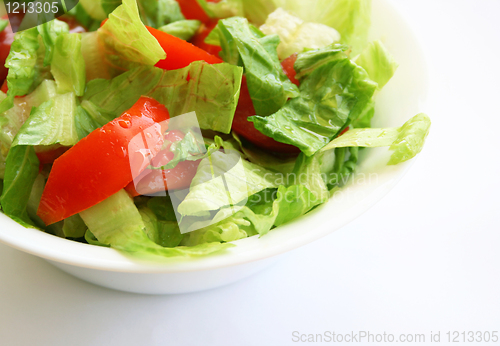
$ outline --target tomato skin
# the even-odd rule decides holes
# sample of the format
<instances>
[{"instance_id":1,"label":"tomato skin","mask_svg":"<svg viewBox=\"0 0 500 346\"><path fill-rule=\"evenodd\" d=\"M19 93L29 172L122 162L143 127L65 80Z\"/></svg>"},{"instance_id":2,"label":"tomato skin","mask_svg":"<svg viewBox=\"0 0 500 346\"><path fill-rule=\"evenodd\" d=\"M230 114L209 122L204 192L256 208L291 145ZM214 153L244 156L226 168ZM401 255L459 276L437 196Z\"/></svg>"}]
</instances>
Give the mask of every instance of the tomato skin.
<instances>
[{"instance_id":1,"label":"tomato skin","mask_svg":"<svg viewBox=\"0 0 500 346\"><path fill-rule=\"evenodd\" d=\"M182 13L186 19L191 20L199 20L205 23L210 20L210 18L196 0L176 0L179 4ZM215 1L210 1L213 2Z\"/></svg>"},{"instance_id":2,"label":"tomato skin","mask_svg":"<svg viewBox=\"0 0 500 346\"><path fill-rule=\"evenodd\" d=\"M84 210L102 201L122 189L148 165L144 163L146 155L139 150L148 150L153 156L160 151L163 140L163 128L159 123L169 119L169 114L166 108L151 98L141 97L137 103L129 110L119 117L91 133L53 162L53 166L43 193L37 214L47 226ZM132 141L139 133L143 136L141 143ZM148 146L144 143L146 135Z\"/></svg>"},{"instance_id":3,"label":"tomato skin","mask_svg":"<svg viewBox=\"0 0 500 346\"><path fill-rule=\"evenodd\" d=\"M210 64L216 64L224 62L219 58L210 54L188 42L169 34L153 28L147 27L149 31L157 40L166 53L167 54L167 58L158 62L155 66L167 70L173 70L186 67L193 62L202 60Z\"/></svg>"},{"instance_id":4,"label":"tomato skin","mask_svg":"<svg viewBox=\"0 0 500 346\"><path fill-rule=\"evenodd\" d=\"M215 56L218 57L222 49L220 46L212 45L205 43L205 39L218 24L218 20L211 20L209 23L203 24L197 34L192 38L191 43L198 47Z\"/></svg>"},{"instance_id":5,"label":"tomato skin","mask_svg":"<svg viewBox=\"0 0 500 346\"><path fill-rule=\"evenodd\" d=\"M282 61L282 67L284 72L288 77L292 83L298 86L300 86L300 82L296 79L296 72L294 68L294 65L297 59L298 54L296 53L295 53Z\"/></svg>"},{"instance_id":6,"label":"tomato skin","mask_svg":"<svg viewBox=\"0 0 500 346\"><path fill-rule=\"evenodd\" d=\"M40 147L35 147L35 151L38 158L38 159L42 165L52 163L69 149L69 147L59 146L61 145L56 145L48 148Z\"/></svg>"},{"instance_id":7,"label":"tomato skin","mask_svg":"<svg viewBox=\"0 0 500 346\"><path fill-rule=\"evenodd\" d=\"M10 49L14 39L14 34L10 23L0 34L0 84L4 81L8 73L8 69L4 66L7 58L10 52ZM3 16L2 19L8 19L8 16Z\"/></svg>"},{"instance_id":8,"label":"tomato skin","mask_svg":"<svg viewBox=\"0 0 500 346\"><path fill-rule=\"evenodd\" d=\"M163 191L188 188L197 171L197 168L201 160L195 161L187 161L179 162L173 169L163 170L151 170L145 171L125 188L130 195L134 197L141 195L148 195ZM170 145L154 157L150 164L156 167L160 167L165 165L174 158L174 154L170 150ZM185 135L181 131L173 130L164 135L166 140L172 143L181 141Z\"/></svg>"},{"instance_id":9,"label":"tomato skin","mask_svg":"<svg viewBox=\"0 0 500 346\"><path fill-rule=\"evenodd\" d=\"M298 153L301 151L297 147L276 141L270 137L265 135L256 129L253 123L248 121L247 118L256 114L248 89L245 76L242 83L239 100L232 126L232 130L240 136L251 142L253 144L262 149L280 153Z\"/></svg>"},{"instance_id":10,"label":"tomato skin","mask_svg":"<svg viewBox=\"0 0 500 346\"><path fill-rule=\"evenodd\" d=\"M153 170L138 181L137 186L135 186L134 182L130 183L125 189L131 196L135 197L141 195L148 195L163 191L172 190L185 189L189 187L196 173L201 160L195 161L187 161L179 162L173 169L165 170Z\"/></svg>"}]
</instances>

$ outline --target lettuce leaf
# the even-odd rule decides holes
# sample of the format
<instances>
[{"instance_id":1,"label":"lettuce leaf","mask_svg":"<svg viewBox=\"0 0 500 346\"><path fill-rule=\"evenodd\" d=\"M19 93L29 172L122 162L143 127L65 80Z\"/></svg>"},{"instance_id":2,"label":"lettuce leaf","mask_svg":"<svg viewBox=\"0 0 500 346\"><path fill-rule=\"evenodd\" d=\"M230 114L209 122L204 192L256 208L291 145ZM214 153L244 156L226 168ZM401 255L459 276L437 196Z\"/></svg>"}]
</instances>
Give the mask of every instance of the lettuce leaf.
<instances>
[{"instance_id":1,"label":"lettuce leaf","mask_svg":"<svg viewBox=\"0 0 500 346\"><path fill-rule=\"evenodd\" d=\"M91 232L100 243L111 246L112 248L137 255L149 255L165 257L179 257L177 258L205 255L226 249L232 246L232 244L213 243L203 244L192 247L181 247L169 248L163 247L157 244L149 238L146 232L146 227L139 211L130 197L123 189L102 202L80 213L80 215Z\"/></svg>"},{"instance_id":2,"label":"lettuce leaf","mask_svg":"<svg viewBox=\"0 0 500 346\"><path fill-rule=\"evenodd\" d=\"M38 55L37 53L40 46L38 39L38 32L36 28L32 28L21 32L16 35L11 47L10 53L6 61L5 66L9 69L7 78L8 90L8 95L0 104L0 113L2 113L14 106L14 96L22 96L27 94L32 90L37 78L39 74Z\"/></svg>"},{"instance_id":3,"label":"lettuce leaf","mask_svg":"<svg viewBox=\"0 0 500 346\"><path fill-rule=\"evenodd\" d=\"M81 52L84 60L86 79L87 82L96 79L109 79L115 74L115 70L110 66L108 64L104 55L104 51L100 44L98 32L82 33L81 36Z\"/></svg>"},{"instance_id":4,"label":"lettuce leaf","mask_svg":"<svg viewBox=\"0 0 500 346\"><path fill-rule=\"evenodd\" d=\"M301 153L297 159L293 172L288 177L288 186L300 185L308 189L311 194L312 201L314 205L323 203L329 198L328 190L321 174L322 159L324 154L321 152L309 157Z\"/></svg>"},{"instance_id":5,"label":"lettuce leaf","mask_svg":"<svg viewBox=\"0 0 500 346\"><path fill-rule=\"evenodd\" d=\"M30 94L22 98L17 98L13 101L14 105L12 108L0 115L0 140L3 151L11 147L13 141L22 126L29 117L33 107L37 107L56 96L56 89L55 82L50 80L45 80ZM0 100L6 95L0 92Z\"/></svg>"},{"instance_id":6,"label":"lettuce leaf","mask_svg":"<svg viewBox=\"0 0 500 346\"><path fill-rule=\"evenodd\" d=\"M215 152L209 157L202 160L198 167L197 172L191 183L191 187L188 194L177 208L177 212L183 216L194 216L205 215L210 212L224 207L237 205L252 195L268 188L276 188L279 178L283 182L283 177L254 164L241 159L237 153L232 152L228 154L220 152Z\"/></svg>"},{"instance_id":7,"label":"lettuce leaf","mask_svg":"<svg viewBox=\"0 0 500 346\"><path fill-rule=\"evenodd\" d=\"M136 64L154 66L158 61L166 58L166 54L156 39L149 32L142 22L140 16L136 1L134 0L123 0L122 4L111 13L108 20L98 31L99 37L103 44L106 50L105 55L111 65L119 69L128 69L138 65Z\"/></svg>"},{"instance_id":8,"label":"lettuce leaf","mask_svg":"<svg viewBox=\"0 0 500 346\"><path fill-rule=\"evenodd\" d=\"M14 106L14 97L26 95L30 93L45 79L50 79L52 76L50 72L50 65L52 61L56 41L59 36L68 32L69 28L67 24L58 20L53 20L40 26L26 30L17 33L12 44L10 52L5 65L9 70L7 78L8 88L7 98L0 103L0 114L3 113Z\"/></svg>"},{"instance_id":9,"label":"lettuce leaf","mask_svg":"<svg viewBox=\"0 0 500 346\"><path fill-rule=\"evenodd\" d=\"M295 53L300 53L306 48L315 49L324 47L340 41L340 34L334 29L323 24L310 22L306 22L299 18L292 15L279 7L277 10L270 14L264 25L260 27L260 30L267 35L275 34L279 35L281 41L277 48L279 59L284 59Z\"/></svg>"},{"instance_id":10,"label":"lettuce leaf","mask_svg":"<svg viewBox=\"0 0 500 346\"><path fill-rule=\"evenodd\" d=\"M351 46L354 54L359 54L366 44L371 22L371 0L261 0L243 0L245 15L254 23L258 25L263 24L270 13L280 7L307 22L319 23L327 25L337 30L341 36L341 42Z\"/></svg>"},{"instance_id":11,"label":"lettuce leaf","mask_svg":"<svg viewBox=\"0 0 500 346\"><path fill-rule=\"evenodd\" d=\"M60 144L64 146L74 146L79 140L75 126L76 100L74 93L68 93L66 94L59 94L42 104L37 108L33 108L30 116L27 121L23 124L13 142L13 146L20 145L42 145L46 146L56 144Z\"/></svg>"},{"instance_id":12,"label":"lettuce leaf","mask_svg":"<svg viewBox=\"0 0 500 346\"><path fill-rule=\"evenodd\" d=\"M365 69L372 80L378 83L379 89L383 88L392 77L394 74L398 66L394 59L386 49L381 41L377 40L370 43L356 60L356 64L357 64Z\"/></svg>"},{"instance_id":13,"label":"lettuce leaf","mask_svg":"<svg viewBox=\"0 0 500 346\"><path fill-rule=\"evenodd\" d=\"M376 128L356 129L349 130L341 136L337 138L321 149L322 152L337 148L352 147L380 147L389 146L390 150L394 151L388 165L394 165L408 160L416 156L422 149L429 131L431 123L430 118L425 114L421 113L408 120L401 128L374 129Z\"/></svg>"},{"instance_id":14,"label":"lettuce leaf","mask_svg":"<svg viewBox=\"0 0 500 346\"><path fill-rule=\"evenodd\" d=\"M27 211L27 207L32 188L39 171L39 161L32 146L15 146L10 149L6 161L6 167L3 190L0 198L0 202L3 212L8 216L25 227L34 227L34 223L30 218Z\"/></svg>"},{"instance_id":15,"label":"lettuce leaf","mask_svg":"<svg viewBox=\"0 0 500 346\"><path fill-rule=\"evenodd\" d=\"M62 21L56 19L47 23L43 25L38 26L37 29L43 42L43 46L45 47L44 67L52 63L53 55L55 50L56 42L59 36L69 33L69 25Z\"/></svg>"},{"instance_id":16,"label":"lettuce leaf","mask_svg":"<svg viewBox=\"0 0 500 346\"><path fill-rule=\"evenodd\" d=\"M185 18L180 9L178 2L174 0L139 0L138 3L139 8L142 14L143 22L147 25L155 28L159 28L168 24L173 23L179 21L183 21Z\"/></svg>"},{"instance_id":17,"label":"lettuce leaf","mask_svg":"<svg viewBox=\"0 0 500 346\"><path fill-rule=\"evenodd\" d=\"M166 106L172 117L195 111L201 128L226 133L230 132L233 119L239 96L242 76L242 68L228 64L222 64L212 65L197 61L185 68L176 70L168 71L152 67L140 67L127 72L111 80L94 80L88 83L87 90L82 101L82 106L100 127L120 115L134 104L142 95L151 97ZM215 84L219 88L213 88Z\"/></svg>"},{"instance_id":18,"label":"lettuce leaf","mask_svg":"<svg viewBox=\"0 0 500 346\"><path fill-rule=\"evenodd\" d=\"M163 26L159 28L159 30L182 39L188 41L193 37L201 26L201 22L197 20L180 20L182 21L177 21Z\"/></svg>"},{"instance_id":19,"label":"lettuce leaf","mask_svg":"<svg viewBox=\"0 0 500 346\"><path fill-rule=\"evenodd\" d=\"M275 227L284 224L297 218L309 212L312 208L320 203L316 197L310 192L308 188L302 185L293 185L288 187L281 185L277 188L267 189L253 195L249 198L247 203L234 214L230 208L222 208L213 219L219 221L213 224L185 234L182 244L187 246L213 242L226 242L233 241L256 235L262 236L266 234Z\"/></svg>"},{"instance_id":20,"label":"lettuce leaf","mask_svg":"<svg viewBox=\"0 0 500 346\"><path fill-rule=\"evenodd\" d=\"M239 16L244 16L243 0L222 0L218 2L208 2L205 0L197 0L202 3L205 3L204 8L206 8L208 15L213 18L225 18Z\"/></svg>"},{"instance_id":21,"label":"lettuce leaf","mask_svg":"<svg viewBox=\"0 0 500 346\"><path fill-rule=\"evenodd\" d=\"M254 26L248 23L247 19L239 17L234 17L221 20L210 35L212 41L218 41L222 48L221 57L227 62L244 66L248 87L256 113L262 116L266 116L277 112L289 98L298 97L298 89L288 78L284 73L277 55L277 48L280 41L277 35L266 36Z\"/></svg>"},{"instance_id":22,"label":"lettuce leaf","mask_svg":"<svg viewBox=\"0 0 500 346\"><path fill-rule=\"evenodd\" d=\"M180 233L179 226L176 220L172 221L168 221L162 220L150 209L146 207L141 207L139 211L145 225L146 233L149 239L150 239L160 246L165 247L172 248L178 246L181 242L184 236Z\"/></svg>"},{"instance_id":23,"label":"lettuce leaf","mask_svg":"<svg viewBox=\"0 0 500 346\"><path fill-rule=\"evenodd\" d=\"M74 92L76 96L82 96L85 90L86 79L85 64L84 58L82 54L82 42L80 34L60 34L56 40L51 61L51 72L56 82L58 93L67 93Z\"/></svg>"},{"instance_id":24,"label":"lettuce leaf","mask_svg":"<svg viewBox=\"0 0 500 346\"><path fill-rule=\"evenodd\" d=\"M250 21L256 25L262 25L266 20L269 14L274 11L277 7L273 1L265 0L242 0L243 4L245 18L246 16Z\"/></svg>"},{"instance_id":25,"label":"lettuce leaf","mask_svg":"<svg viewBox=\"0 0 500 346\"><path fill-rule=\"evenodd\" d=\"M302 150L306 155L311 156L331 141L338 133L361 115L366 107L370 103L377 84L370 80L366 72L350 60L343 52L345 46L333 45L321 49L309 51L299 55L295 67L297 74L301 79L300 96L287 102L285 106L276 113L268 117L254 116L248 118L259 131L280 142L296 146Z\"/></svg>"}]
</instances>

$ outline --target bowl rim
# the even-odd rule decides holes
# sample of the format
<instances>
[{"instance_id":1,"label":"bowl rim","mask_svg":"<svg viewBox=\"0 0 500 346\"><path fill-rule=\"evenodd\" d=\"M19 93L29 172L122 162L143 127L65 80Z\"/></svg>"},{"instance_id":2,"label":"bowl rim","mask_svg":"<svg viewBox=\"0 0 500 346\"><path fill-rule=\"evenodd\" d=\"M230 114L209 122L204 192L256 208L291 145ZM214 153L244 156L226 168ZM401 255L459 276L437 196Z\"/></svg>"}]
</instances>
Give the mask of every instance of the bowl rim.
<instances>
[{"instance_id":1,"label":"bowl rim","mask_svg":"<svg viewBox=\"0 0 500 346\"><path fill-rule=\"evenodd\" d=\"M319 239L341 228L368 210L385 196L402 178L414 163L416 158L402 164L388 168L381 184L361 187L373 188L372 193L357 201L350 200L355 204L344 214L340 215L334 228L328 225L325 209L329 209L332 204L338 204L333 197L327 202L306 215L290 223L278 227L261 239L256 236L235 241L236 247L211 255L195 258L144 260L121 253L113 249L75 242L45 233L35 229L25 228L0 212L0 242L22 251L48 260L79 267L107 271L137 273L166 273L202 271L239 265L255 261L260 261L290 251ZM411 41L422 65L420 71L422 83L422 89L419 96L420 102L424 103L427 97L429 80L427 59L417 36L401 14L393 5L391 0L375 0L373 6L384 6L389 9L393 18L402 23L407 35L405 39ZM291 232L294 229L302 227L310 228L310 221L317 226L316 230L294 237L284 237L280 234ZM274 238L282 237L283 241L273 245ZM347 195L349 200L349 187L345 187L341 191L347 189Z\"/></svg>"}]
</instances>

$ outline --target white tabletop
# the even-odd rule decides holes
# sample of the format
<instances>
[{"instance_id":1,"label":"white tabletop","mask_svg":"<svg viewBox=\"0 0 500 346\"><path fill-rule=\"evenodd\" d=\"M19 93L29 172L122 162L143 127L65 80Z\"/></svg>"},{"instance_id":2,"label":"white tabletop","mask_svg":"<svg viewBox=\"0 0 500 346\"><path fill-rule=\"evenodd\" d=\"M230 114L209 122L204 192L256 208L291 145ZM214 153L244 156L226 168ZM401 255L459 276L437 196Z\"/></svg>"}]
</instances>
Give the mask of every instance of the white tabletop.
<instances>
[{"instance_id":1,"label":"white tabletop","mask_svg":"<svg viewBox=\"0 0 500 346\"><path fill-rule=\"evenodd\" d=\"M500 20L500 2L493 0L396 0L396 5L409 20L428 53L432 82L430 99L426 110L434 122L426 147L409 173L389 195L363 216L342 229L321 240L292 252L271 268L244 281L212 291L176 296L146 296L123 293L94 286L67 275L40 259L0 245L0 345L232 345L296 345L295 336L307 338L307 334L358 334L363 331L373 334L413 335L423 333L427 344L432 345L430 335L440 332L441 344L447 344L448 332L500 332L500 201L500 168L498 151L500 147ZM365 339L358 345L373 345Z\"/></svg>"}]
</instances>

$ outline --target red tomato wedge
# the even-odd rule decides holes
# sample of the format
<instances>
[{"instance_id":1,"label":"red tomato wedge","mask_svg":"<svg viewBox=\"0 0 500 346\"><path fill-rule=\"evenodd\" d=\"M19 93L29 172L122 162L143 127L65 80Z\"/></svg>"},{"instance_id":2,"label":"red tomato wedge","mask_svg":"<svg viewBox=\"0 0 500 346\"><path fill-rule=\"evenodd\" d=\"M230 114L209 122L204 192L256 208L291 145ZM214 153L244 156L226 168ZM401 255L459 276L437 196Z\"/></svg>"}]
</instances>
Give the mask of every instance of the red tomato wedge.
<instances>
[{"instance_id":1,"label":"red tomato wedge","mask_svg":"<svg viewBox=\"0 0 500 346\"><path fill-rule=\"evenodd\" d=\"M137 103L129 110L119 117L91 133L57 159L54 163L42 196L37 214L47 226L84 210L106 199L128 185L147 165L145 152L153 156L159 152L164 140L163 135L164 129L159 123L165 124L169 117L169 113L165 107L151 98L141 97ZM141 135L143 140L133 142L137 135Z\"/></svg>"},{"instance_id":2,"label":"red tomato wedge","mask_svg":"<svg viewBox=\"0 0 500 346\"><path fill-rule=\"evenodd\" d=\"M6 78L8 73L8 69L4 66L7 58L10 52L10 49L14 39L14 34L11 25L8 25L0 34L0 84ZM8 15L1 18L4 19L8 19Z\"/></svg>"},{"instance_id":3,"label":"red tomato wedge","mask_svg":"<svg viewBox=\"0 0 500 346\"><path fill-rule=\"evenodd\" d=\"M173 70L183 68L195 61L204 61L210 64L216 64L224 62L220 58L208 53L202 49L197 47L190 43L174 36L156 29L150 27L146 27L149 31L157 40L166 53L167 54L167 58L158 62L155 66L167 70Z\"/></svg>"},{"instance_id":4,"label":"red tomato wedge","mask_svg":"<svg viewBox=\"0 0 500 346\"><path fill-rule=\"evenodd\" d=\"M200 29L194 37L192 38L191 43L200 48L213 55L218 57L222 49L220 46L211 45L204 42L206 38L215 27L218 23L218 20L213 20L209 22L201 25Z\"/></svg>"},{"instance_id":5,"label":"red tomato wedge","mask_svg":"<svg viewBox=\"0 0 500 346\"><path fill-rule=\"evenodd\" d=\"M125 188L127 192L134 197L141 195L150 195L162 191L184 189L189 187L197 171L198 166L201 160L196 161L187 161L179 162L173 169L163 170L153 170L140 179L137 184L131 183Z\"/></svg>"},{"instance_id":6,"label":"red tomato wedge","mask_svg":"<svg viewBox=\"0 0 500 346\"><path fill-rule=\"evenodd\" d=\"M293 84L300 86L299 82L296 78L296 72L294 68L294 65L297 59L298 54L296 53L295 53L282 61L282 67L284 72Z\"/></svg>"},{"instance_id":7,"label":"red tomato wedge","mask_svg":"<svg viewBox=\"0 0 500 346\"><path fill-rule=\"evenodd\" d=\"M52 163L69 149L69 147L66 147L58 145L53 145L55 146L44 147L46 146L41 146L35 147L35 151L39 161L40 161L40 164L48 164Z\"/></svg>"},{"instance_id":8,"label":"red tomato wedge","mask_svg":"<svg viewBox=\"0 0 500 346\"><path fill-rule=\"evenodd\" d=\"M198 166L201 160L196 161L189 161L179 162L173 169L163 170L150 170L144 171L125 188L133 197L141 195L150 195L161 191L174 190L188 188L197 171ZM169 161L173 159L174 155L170 150L169 146L156 155L151 161L151 165L158 167L166 165ZM184 133L177 130L172 130L165 135L165 139L171 143L178 142L184 138Z\"/></svg>"},{"instance_id":9,"label":"red tomato wedge","mask_svg":"<svg viewBox=\"0 0 500 346\"><path fill-rule=\"evenodd\" d=\"M179 4L182 13L186 19L191 20L199 20L203 22L209 22L210 18L200 5L197 0L176 0ZM219 2L217 1L209 1L212 2Z\"/></svg>"}]
</instances>

